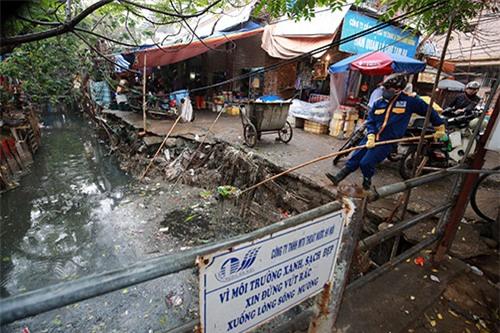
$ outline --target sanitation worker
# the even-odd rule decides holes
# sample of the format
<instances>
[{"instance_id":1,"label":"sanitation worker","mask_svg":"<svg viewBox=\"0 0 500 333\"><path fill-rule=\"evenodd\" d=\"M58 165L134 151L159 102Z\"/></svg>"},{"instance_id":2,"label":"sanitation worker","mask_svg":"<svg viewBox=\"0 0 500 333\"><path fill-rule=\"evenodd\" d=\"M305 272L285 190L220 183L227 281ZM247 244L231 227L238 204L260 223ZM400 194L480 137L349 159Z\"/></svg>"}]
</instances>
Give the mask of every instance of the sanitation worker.
<instances>
[{"instance_id":1,"label":"sanitation worker","mask_svg":"<svg viewBox=\"0 0 500 333\"><path fill-rule=\"evenodd\" d=\"M394 149L392 144L374 146L376 142L402 138L406 130L412 114L417 113L418 115L425 116L428 106L423 100L418 97L407 96L403 91L407 84L407 80L405 76L401 74L392 74L383 81L383 96L376 100L369 112L366 122L367 134L365 138L360 142L360 146L366 144L367 148L355 151L342 169L335 175L328 173L326 175L334 185L337 185L351 173L360 168L363 175L363 188L367 191L371 186L371 180L375 172L376 165L383 161L391 152ZM437 140L445 135L445 126L443 121L435 110L431 110L430 120L435 129L434 137Z\"/></svg>"}]
</instances>

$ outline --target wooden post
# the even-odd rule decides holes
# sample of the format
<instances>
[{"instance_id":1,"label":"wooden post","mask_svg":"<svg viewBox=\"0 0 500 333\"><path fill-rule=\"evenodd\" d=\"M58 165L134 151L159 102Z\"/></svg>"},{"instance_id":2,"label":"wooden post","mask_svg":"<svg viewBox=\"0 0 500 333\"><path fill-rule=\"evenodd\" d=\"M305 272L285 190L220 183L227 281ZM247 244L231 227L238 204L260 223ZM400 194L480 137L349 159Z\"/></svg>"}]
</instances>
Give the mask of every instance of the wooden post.
<instances>
[{"instance_id":1,"label":"wooden post","mask_svg":"<svg viewBox=\"0 0 500 333\"><path fill-rule=\"evenodd\" d=\"M145 51L144 56L143 76L143 87L142 91L143 95L143 130L142 135L145 135L147 132L147 123L146 110L147 106L146 99L146 89L147 75L146 70L147 70L146 66L147 60L147 54Z\"/></svg>"},{"instance_id":2,"label":"wooden post","mask_svg":"<svg viewBox=\"0 0 500 333\"><path fill-rule=\"evenodd\" d=\"M465 177L461 186L457 191L455 200L450 210L445 214L444 218L448 218L444 229L444 233L437 246L433 259L434 263L438 264L443 261L454 240L457 231L466 209L469 203L471 190L479 175L478 173L468 173ZM494 126L500 113L500 100L497 100L491 116L486 127L484 134L479 138L473 159L470 163L468 169L479 170L483 167L485 160L486 150L485 146L493 131ZM476 129L478 131L493 99L493 95L495 94L498 87L498 80L492 90L492 94L488 101ZM468 154L467 153L470 149L470 144L466 151L465 158Z\"/></svg>"}]
</instances>

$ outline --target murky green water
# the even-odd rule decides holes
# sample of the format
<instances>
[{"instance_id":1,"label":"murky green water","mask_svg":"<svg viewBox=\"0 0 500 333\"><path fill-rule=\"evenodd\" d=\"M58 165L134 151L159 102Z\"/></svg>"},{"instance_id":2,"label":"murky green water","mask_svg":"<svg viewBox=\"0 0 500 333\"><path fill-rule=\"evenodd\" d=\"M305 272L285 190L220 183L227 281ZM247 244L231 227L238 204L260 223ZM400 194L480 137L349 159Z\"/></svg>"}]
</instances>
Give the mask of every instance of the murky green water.
<instances>
[{"instance_id":1,"label":"murky green water","mask_svg":"<svg viewBox=\"0 0 500 333\"><path fill-rule=\"evenodd\" d=\"M166 218L174 212L207 206L205 202L200 202L199 189L182 186L173 189L166 183L141 184L121 171L115 158L108 155L109 148L100 142L90 124L78 115L49 114L44 116L43 143L30 173L22 178L18 188L2 194L0 198L0 289L2 298L41 288L49 285L128 266L147 258L187 248L192 245L191 239L159 230ZM196 317L197 303L197 276L190 270L181 272L103 295L1 326L0 332L20 332L27 328L32 332L164 332Z\"/></svg>"},{"instance_id":2,"label":"murky green water","mask_svg":"<svg viewBox=\"0 0 500 333\"><path fill-rule=\"evenodd\" d=\"M49 284L117 266L116 258L95 254L108 252L110 241L105 231L105 221L100 220L100 215L108 211L122 199L128 185L133 180L118 169L112 158L106 157L106 148L99 143L90 126L78 115L58 114L44 115L43 143L36 157L30 174L22 178L20 186L14 190L1 194L0 203L1 220L0 225L1 257L0 284L2 297L42 287Z\"/></svg>"}]
</instances>

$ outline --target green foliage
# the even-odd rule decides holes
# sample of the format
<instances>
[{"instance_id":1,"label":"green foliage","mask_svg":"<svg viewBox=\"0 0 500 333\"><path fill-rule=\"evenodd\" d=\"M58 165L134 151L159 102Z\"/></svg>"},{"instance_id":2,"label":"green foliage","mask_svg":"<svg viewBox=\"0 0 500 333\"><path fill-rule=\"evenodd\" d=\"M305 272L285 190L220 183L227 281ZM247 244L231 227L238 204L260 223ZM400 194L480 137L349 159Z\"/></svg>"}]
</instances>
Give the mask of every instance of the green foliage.
<instances>
[{"instance_id":1,"label":"green foliage","mask_svg":"<svg viewBox=\"0 0 500 333\"><path fill-rule=\"evenodd\" d=\"M417 25L416 27L423 32L434 33L442 33L446 31L449 25L449 19L451 14L455 13L454 30L467 31L470 27L469 21L477 16L482 8L486 8L495 6L496 1L445 0L440 2L440 6L427 11L418 16L414 21ZM333 10L337 10L348 3L352 3L354 1L340 0L261 0L256 7L256 12L264 11L272 17L280 17L286 15L295 19L308 18L313 17L315 8L320 7L328 7ZM397 15L418 9L422 7L436 2L436 0L381 0L386 10L381 20L392 18ZM355 0L354 4L359 5L364 2L361 0Z\"/></svg>"},{"instance_id":2,"label":"green foliage","mask_svg":"<svg viewBox=\"0 0 500 333\"><path fill-rule=\"evenodd\" d=\"M459 0L449 0L445 1L441 1L439 6L427 11L418 17L416 29L424 32L441 34L446 32L449 26L451 16L453 16L453 30L466 31L470 29L470 20L477 17L482 8L488 9L490 7L495 5L495 1L481 1ZM390 18L397 12L408 12L436 2L436 0L383 0L390 10L386 13L385 18Z\"/></svg>"},{"instance_id":3,"label":"green foliage","mask_svg":"<svg viewBox=\"0 0 500 333\"><path fill-rule=\"evenodd\" d=\"M28 3L20 9L19 16L42 22L58 22L58 20L64 20L64 11L65 9L64 4L57 0L40 0L35 4ZM44 30L48 26L44 26L19 19L18 17L12 16L6 22L1 25L4 29L3 35L9 36L25 34L37 31Z\"/></svg>"},{"instance_id":4,"label":"green foliage","mask_svg":"<svg viewBox=\"0 0 500 333\"><path fill-rule=\"evenodd\" d=\"M73 35L65 35L59 37L25 44L15 49L13 53L6 59L0 63L0 75L20 80L22 83L22 88L25 94L35 103L40 103L49 100L53 102L57 101L68 102L73 98L72 86L75 75L83 68L87 67L85 52L78 40Z\"/></svg>"},{"instance_id":5,"label":"green foliage","mask_svg":"<svg viewBox=\"0 0 500 333\"><path fill-rule=\"evenodd\" d=\"M287 0L261 0L256 7L256 12L258 13L263 10L272 17L279 17L287 15L289 17L297 20L303 18L307 19L315 16L315 10L319 7L325 7L329 8L333 11L340 9L348 3L352 3L354 1L342 0L297 0L293 1ZM358 4L362 2L361 0L355 0L354 2Z\"/></svg>"}]
</instances>

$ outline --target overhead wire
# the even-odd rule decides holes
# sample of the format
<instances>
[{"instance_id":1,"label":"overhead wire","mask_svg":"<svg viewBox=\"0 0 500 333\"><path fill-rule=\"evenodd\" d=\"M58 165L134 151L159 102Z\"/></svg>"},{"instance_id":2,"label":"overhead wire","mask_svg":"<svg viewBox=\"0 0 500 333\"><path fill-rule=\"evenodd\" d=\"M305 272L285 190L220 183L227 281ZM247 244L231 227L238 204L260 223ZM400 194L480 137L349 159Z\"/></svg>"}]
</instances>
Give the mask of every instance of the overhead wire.
<instances>
[{"instance_id":1,"label":"overhead wire","mask_svg":"<svg viewBox=\"0 0 500 333\"><path fill-rule=\"evenodd\" d=\"M236 76L227 80L202 87L191 89L190 92L194 92L206 90L241 80L253 77L253 76L277 69L281 67L318 53L323 52L333 47L338 46L383 29L394 24L400 23L404 20L421 14L444 4L443 0L438 0L413 10L382 23L373 26L360 32L323 46L317 48L293 58L285 60L249 73ZM119 0L122 2L129 2L126 0Z\"/></svg>"},{"instance_id":2,"label":"overhead wire","mask_svg":"<svg viewBox=\"0 0 500 333\"><path fill-rule=\"evenodd\" d=\"M191 155L191 156L186 165L182 170L180 174L177 176L176 180L173 185L174 189L177 184L178 184L182 177L191 165L196 155L200 150L205 143L207 139L209 134L213 134L212 130L216 123L218 121L224 110L222 108L218 113L215 119L210 126L207 131L202 140L199 144L195 151ZM373 53L387 48L399 42L408 36L403 36L390 43L379 48L371 52L364 56L359 58L360 59Z\"/></svg>"},{"instance_id":3,"label":"overhead wire","mask_svg":"<svg viewBox=\"0 0 500 333\"><path fill-rule=\"evenodd\" d=\"M418 15L424 12L444 4L444 1L435 1L435 2L401 15L395 18L376 25L370 28L331 43L317 48L293 58L285 60L269 66L267 66L249 73L236 76L230 79L221 82L189 90L192 92L200 91L209 89L228 84L237 81L249 78L253 76L277 69L278 68L318 53L323 52L333 47L341 45L372 33L387 27L397 22L399 22L407 18Z\"/></svg>"}]
</instances>

